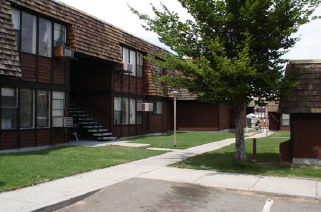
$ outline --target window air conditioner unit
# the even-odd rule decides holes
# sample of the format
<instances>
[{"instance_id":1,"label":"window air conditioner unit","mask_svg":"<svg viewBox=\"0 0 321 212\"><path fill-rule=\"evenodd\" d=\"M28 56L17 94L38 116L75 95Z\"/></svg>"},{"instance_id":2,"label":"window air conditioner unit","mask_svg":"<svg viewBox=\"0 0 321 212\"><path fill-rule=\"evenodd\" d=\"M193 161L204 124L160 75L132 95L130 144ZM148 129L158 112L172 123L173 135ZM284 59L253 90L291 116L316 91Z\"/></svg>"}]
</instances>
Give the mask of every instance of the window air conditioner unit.
<instances>
[{"instance_id":1,"label":"window air conditioner unit","mask_svg":"<svg viewBox=\"0 0 321 212\"><path fill-rule=\"evenodd\" d=\"M117 64L115 70L120 72L131 73L132 73L133 69L133 65L126 62L124 62L120 64Z\"/></svg>"},{"instance_id":2,"label":"window air conditioner unit","mask_svg":"<svg viewBox=\"0 0 321 212\"><path fill-rule=\"evenodd\" d=\"M57 118L53 118L53 127L60 128L69 128L73 127L73 118L71 117L55 117Z\"/></svg>"},{"instance_id":3,"label":"window air conditioner unit","mask_svg":"<svg viewBox=\"0 0 321 212\"><path fill-rule=\"evenodd\" d=\"M137 103L137 111L149 112L153 111L153 103Z\"/></svg>"},{"instance_id":4,"label":"window air conditioner unit","mask_svg":"<svg viewBox=\"0 0 321 212\"><path fill-rule=\"evenodd\" d=\"M74 51L70 48L63 46L59 46L54 48L54 55L56 58L63 59L73 59L74 57Z\"/></svg>"}]
</instances>

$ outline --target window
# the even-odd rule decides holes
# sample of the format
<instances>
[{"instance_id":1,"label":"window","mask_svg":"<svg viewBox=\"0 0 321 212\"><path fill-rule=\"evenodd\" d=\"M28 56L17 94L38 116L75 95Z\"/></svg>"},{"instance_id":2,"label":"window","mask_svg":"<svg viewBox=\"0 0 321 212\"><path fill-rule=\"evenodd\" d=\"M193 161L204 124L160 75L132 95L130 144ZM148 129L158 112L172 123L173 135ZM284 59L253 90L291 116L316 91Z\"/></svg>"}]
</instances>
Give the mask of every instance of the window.
<instances>
[{"instance_id":1,"label":"window","mask_svg":"<svg viewBox=\"0 0 321 212\"><path fill-rule=\"evenodd\" d=\"M16 32L16 40L18 49L20 49L19 44L20 46L20 11L14 8L12 8L11 13L12 13L12 17L14 28Z\"/></svg>"},{"instance_id":2,"label":"window","mask_svg":"<svg viewBox=\"0 0 321 212\"><path fill-rule=\"evenodd\" d=\"M139 53L137 53L137 77L142 77L143 73L143 66L144 62L143 55Z\"/></svg>"},{"instance_id":3,"label":"window","mask_svg":"<svg viewBox=\"0 0 321 212\"><path fill-rule=\"evenodd\" d=\"M51 48L52 42L52 26L50 21L40 18L39 21L39 55L44 56L51 57L52 51L52 46Z\"/></svg>"},{"instance_id":4,"label":"window","mask_svg":"<svg viewBox=\"0 0 321 212\"><path fill-rule=\"evenodd\" d=\"M281 122L282 126L289 126L290 124L290 115L288 114L282 114L282 118Z\"/></svg>"},{"instance_id":5,"label":"window","mask_svg":"<svg viewBox=\"0 0 321 212\"><path fill-rule=\"evenodd\" d=\"M50 95L48 91L43 91L39 90L37 93L37 127L41 128L45 128L50 126L49 122L50 120L49 116L50 100Z\"/></svg>"},{"instance_id":6,"label":"window","mask_svg":"<svg viewBox=\"0 0 321 212\"><path fill-rule=\"evenodd\" d=\"M142 124L142 114L144 114L140 111L138 111L136 112L137 116L137 124ZM137 99L137 103L142 103L143 101L141 99Z\"/></svg>"},{"instance_id":7,"label":"window","mask_svg":"<svg viewBox=\"0 0 321 212\"><path fill-rule=\"evenodd\" d=\"M133 50L129 50L128 48L122 47L122 51L123 61L124 63L128 63L132 65L133 68L132 71L131 75L133 76L142 77L143 73L143 55Z\"/></svg>"},{"instance_id":8,"label":"window","mask_svg":"<svg viewBox=\"0 0 321 212\"><path fill-rule=\"evenodd\" d=\"M114 119L118 122L114 124L121 125L121 98L119 97L114 97Z\"/></svg>"},{"instance_id":9,"label":"window","mask_svg":"<svg viewBox=\"0 0 321 212\"><path fill-rule=\"evenodd\" d=\"M123 48L123 56L122 54L123 58L123 62L125 62L129 63L129 50L127 48L123 47L122 50Z\"/></svg>"},{"instance_id":10,"label":"window","mask_svg":"<svg viewBox=\"0 0 321 212\"><path fill-rule=\"evenodd\" d=\"M65 46L66 44L66 27L60 24L55 23L54 26L54 45L55 47L60 46Z\"/></svg>"},{"instance_id":11,"label":"window","mask_svg":"<svg viewBox=\"0 0 321 212\"><path fill-rule=\"evenodd\" d=\"M133 66L132 73L133 76L136 76L136 53L137 52L130 50L130 64L134 65Z\"/></svg>"},{"instance_id":12,"label":"window","mask_svg":"<svg viewBox=\"0 0 321 212\"><path fill-rule=\"evenodd\" d=\"M129 111L128 99L126 98L122 98L122 107L121 105L122 111L122 125L128 125L129 123L129 113L128 109Z\"/></svg>"},{"instance_id":13,"label":"window","mask_svg":"<svg viewBox=\"0 0 321 212\"><path fill-rule=\"evenodd\" d=\"M129 56L129 52L130 52L127 48L123 47L122 48L122 53L123 61L126 65L126 63L130 63ZM129 73L124 73L127 74Z\"/></svg>"},{"instance_id":14,"label":"window","mask_svg":"<svg viewBox=\"0 0 321 212\"><path fill-rule=\"evenodd\" d=\"M158 114L158 115L162 114L162 101L157 101L153 103L154 105L153 104L154 108L154 114Z\"/></svg>"},{"instance_id":15,"label":"window","mask_svg":"<svg viewBox=\"0 0 321 212\"><path fill-rule=\"evenodd\" d=\"M128 98L114 97L114 118L117 122L117 125L121 125L136 124L136 100L134 99Z\"/></svg>"},{"instance_id":16,"label":"window","mask_svg":"<svg viewBox=\"0 0 321 212\"><path fill-rule=\"evenodd\" d=\"M20 128L33 128L34 126L34 90L30 89L21 89L20 92Z\"/></svg>"},{"instance_id":17,"label":"window","mask_svg":"<svg viewBox=\"0 0 321 212\"><path fill-rule=\"evenodd\" d=\"M23 12L22 15L22 30L21 47L21 51L28 53L36 54L36 41L37 35L36 37L37 29L36 31L37 26L36 21L36 17L27 13Z\"/></svg>"},{"instance_id":18,"label":"window","mask_svg":"<svg viewBox=\"0 0 321 212\"><path fill-rule=\"evenodd\" d=\"M2 87L1 90L1 129L16 129L17 127L17 116L18 102L18 98L17 89L13 88L8 88Z\"/></svg>"},{"instance_id":19,"label":"window","mask_svg":"<svg viewBox=\"0 0 321 212\"><path fill-rule=\"evenodd\" d=\"M130 113L129 118L130 120L130 124L136 124L136 100L134 99L130 99Z\"/></svg>"},{"instance_id":20,"label":"window","mask_svg":"<svg viewBox=\"0 0 321 212\"><path fill-rule=\"evenodd\" d=\"M54 23L48 20L41 18L19 10L15 8L12 8L11 11L14 28L16 32L16 39L18 47L23 52L34 54L38 54L42 56L51 57L52 55L52 41L54 37L54 46L66 46L66 27L60 24ZM54 31L53 33L52 26L54 24Z\"/></svg>"},{"instance_id":21,"label":"window","mask_svg":"<svg viewBox=\"0 0 321 212\"><path fill-rule=\"evenodd\" d=\"M63 117L65 112L65 93L63 92L53 92L52 101L53 108L52 109L52 117Z\"/></svg>"}]
</instances>

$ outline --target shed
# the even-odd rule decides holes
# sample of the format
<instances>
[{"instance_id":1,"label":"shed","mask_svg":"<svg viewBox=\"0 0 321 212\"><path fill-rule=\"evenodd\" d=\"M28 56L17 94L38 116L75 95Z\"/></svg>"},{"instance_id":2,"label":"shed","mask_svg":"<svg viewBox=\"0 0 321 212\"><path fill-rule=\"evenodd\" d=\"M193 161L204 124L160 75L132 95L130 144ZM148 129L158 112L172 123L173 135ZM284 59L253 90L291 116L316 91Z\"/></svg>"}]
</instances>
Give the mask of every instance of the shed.
<instances>
[{"instance_id":1,"label":"shed","mask_svg":"<svg viewBox=\"0 0 321 212\"><path fill-rule=\"evenodd\" d=\"M287 74L296 71L299 73L297 80L301 83L284 98L280 102L280 112L290 114L291 135L291 139L288 147L293 164L300 164L321 165L321 60L297 60L295 61L291 61L287 66ZM282 147L281 149L281 156L282 154Z\"/></svg>"}]
</instances>

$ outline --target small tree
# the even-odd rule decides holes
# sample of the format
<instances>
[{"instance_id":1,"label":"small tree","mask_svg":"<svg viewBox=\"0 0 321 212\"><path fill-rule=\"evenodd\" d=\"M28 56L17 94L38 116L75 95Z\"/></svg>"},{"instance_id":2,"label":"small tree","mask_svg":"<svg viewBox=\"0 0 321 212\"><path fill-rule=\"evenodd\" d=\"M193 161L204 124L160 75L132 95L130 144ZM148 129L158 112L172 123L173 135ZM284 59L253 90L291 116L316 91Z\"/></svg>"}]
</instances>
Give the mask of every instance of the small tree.
<instances>
[{"instance_id":1,"label":"small tree","mask_svg":"<svg viewBox=\"0 0 321 212\"><path fill-rule=\"evenodd\" d=\"M168 69L179 70L181 74L174 78L163 77L162 80L173 86L186 88L192 93L197 95L200 101L209 102L227 101L236 113L236 123L235 127L236 141L235 160L247 160L244 137L244 110L246 106L254 97L258 97L259 102L276 100L283 94L290 90L293 86L287 77L283 77L283 66L286 61L282 57L300 38L293 37L293 33L297 32L300 26L309 22L313 12L319 4L321 0L178 0L181 4L192 16L193 20L180 21L178 14L170 10L162 3L162 11L151 5L156 17L152 18L132 8L130 9L147 24L142 26L147 30L153 31L160 36L160 41L172 49L176 54L165 54L161 56L164 61L158 61L159 65Z\"/></svg>"}]
</instances>

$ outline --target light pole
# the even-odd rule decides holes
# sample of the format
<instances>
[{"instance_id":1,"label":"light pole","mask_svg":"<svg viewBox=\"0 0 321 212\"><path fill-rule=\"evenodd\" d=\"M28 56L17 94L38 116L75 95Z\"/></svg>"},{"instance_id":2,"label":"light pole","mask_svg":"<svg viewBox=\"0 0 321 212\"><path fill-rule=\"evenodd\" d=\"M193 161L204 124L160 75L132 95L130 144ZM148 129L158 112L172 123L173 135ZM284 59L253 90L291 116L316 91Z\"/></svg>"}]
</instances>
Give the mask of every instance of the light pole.
<instances>
[{"instance_id":1,"label":"light pole","mask_svg":"<svg viewBox=\"0 0 321 212\"><path fill-rule=\"evenodd\" d=\"M269 125L268 120L269 122L268 111L268 102L266 105L266 112L265 110L266 116L266 137L268 137L268 136L269 132L268 134L269 129Z\"/></svg>"},{"instance_id":2,"label":"light pole","mask_svg":"<svg viewBox=\"0 0 321 212\"><path fill-rule=\"evenodd\" d=\"M172 93L174 97L174 144L173 144L176 149L177 142L176 137L176 103L177 97L180 93L177 91L173 91Z\"/></svg>"}]
</instances>

